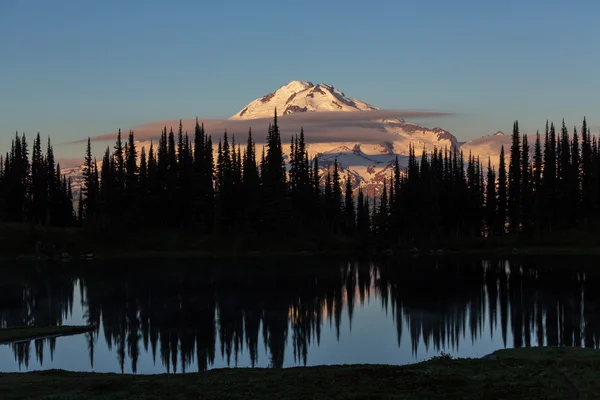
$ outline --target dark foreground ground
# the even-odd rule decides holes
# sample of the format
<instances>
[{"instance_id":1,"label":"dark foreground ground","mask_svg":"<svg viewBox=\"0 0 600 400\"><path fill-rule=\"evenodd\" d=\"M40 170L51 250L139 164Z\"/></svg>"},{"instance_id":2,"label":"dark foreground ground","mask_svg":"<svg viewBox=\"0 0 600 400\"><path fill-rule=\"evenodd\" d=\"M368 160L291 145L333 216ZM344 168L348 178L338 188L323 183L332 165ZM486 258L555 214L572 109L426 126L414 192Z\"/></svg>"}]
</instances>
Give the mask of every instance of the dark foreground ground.
<instances>
[{"instance_id":1,"label":"dark foreground ground","mask_svg":"<svg viewBox=\"0 0 600 400\"><path fill-rule=\"evenodd\" d=\"M184 375L131 375L76 373L55 370L22 374L0 374L0 398L9 400L16 399L245 399L267 398L304 399L324 398L334 399L600 399L600 351L582 349L550 348L513 349L496 352L494 359L469 359L455 360L440 358L409 366L391 366L363 365L276 369L224 369Z\"/></svg>"}]
</instances>

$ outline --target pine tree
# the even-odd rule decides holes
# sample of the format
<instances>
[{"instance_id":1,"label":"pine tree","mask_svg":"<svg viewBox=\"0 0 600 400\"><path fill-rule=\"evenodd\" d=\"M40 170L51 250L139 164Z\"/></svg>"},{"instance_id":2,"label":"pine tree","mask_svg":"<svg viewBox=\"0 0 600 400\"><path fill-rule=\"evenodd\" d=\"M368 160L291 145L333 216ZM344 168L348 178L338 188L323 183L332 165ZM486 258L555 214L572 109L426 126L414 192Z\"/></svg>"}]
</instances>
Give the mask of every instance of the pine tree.
<instances>
[{"instance_id":1,"label":"pine tree","mask_svg":"<svg viewBox=\"0 0 600 400\"><path fill-rule=\"evenodd\" d=\"M555 129L552 123L548 129L548 122L546 122L546 127L544 153L542 187L543 194L542 207L542 217L540 218L546 231L552 231L554 225L556 221L555 211L556 209L556 198L557 192L556 177L557 179L556 170L557 165L556 160L556 142Z\"/></svg>"},{"instance_id":2,"label":"pine tree","mask_svg":"<svg viewBox=\"0 0 600 400\"><path fill-rule=\"evenodd\" d=\"M356 223L355 218L356 220L355 212L353 194L350 174L348 170L346 181L345 190L344 213L346 221L346 233L353 233L355 228Z\"/></svg>"},{"instance_id":3,"label":"pine tree","mask_svg":"<svg viewBox=\"0 0 600 400\"><path fill-rule=\"evenodd\" d=\"M259 188L259 174L256 156L256 148L251 129L249 129L245 152L243 157L242 166L242 188L244 202L242 204L242 213L246 216L245 221L245 229L248 234L257 232L260 224L260 215L261 211L260 207Z\"/></svg>"},{"instance_id":4,"label":"pine tree","mask_svg":"<svg viewBox=\"0 0 600 400\"><path fill-rule=\"evenodd\" d=\"M491 164L491 159L488 159L487 183L486 190L486 204L485 219L487 228L488 236L491 236L498 233L498 229L497 224L498 220L497 217L497 208L496 185L496 177L495 172Z\"/></svg>"},{"instance_id":5,"label":"pine tree","mask_svg":"<svg viewBox=\"0 0 600 400\"><path fill-rule=\"evenodd\" d=\"M521 196L520 198L521 202L520 206L522 214L521 218L523 231L530 231L533 221L534 189L533 185L531 163L530 164L528 138L526 134L523 134L522 140L521 181L520 185L521 191Z\"/></svg>"},{"instance_id":6,"label":"pine tree","mask_svg":"<svg viewBox=\"0 0 600 400\"><path fill-rule=\"evenodd\" d=\"M139 185L138 202L139 210L138 212L140 216L146 215L150 210L147 208L149 191L148 172L148 165L146 152L146 148L142 147L140 156L139 177ZM139 223L142 221L136 221Z\"/></svg>"},{"instance_id":7,"label":"pine tree","mask_svg":"<svg viewBox=\"0 0 600 400\"><path fill-rule=\"evenodd\" d=\"M146 207L147 210L153 210L157 208L158 204L158 195L160 192L158 182L158 172L157 161L154 149L154 144L151 140L147 156L148 160L147 164L148 173L147 171L148 179L148 189ZM156 222L149 219L145 219L143 225L147 227L150 226L155 227Z\"/></svg>"},{"instance_id":8,"label":"pine tree","mask_svg":"<svg viewBox=\"0 0 600 400\"><path fill-rule=\"evenodd\" d=\"M31 219L34 224L41 224L46 222L45 215L46 203L47 199L46 192L47 189L45 171L44 160L41 148L41 140L39 132L34 141L31 164L31 215Z\"/></svg>"},{"instance_id":9,"label":"pine tree","mask_svg":"<svg viewBox=\"0 0 600 400\"><path fill-rule=\"evenodd\" d=\"M114 160L111 155L109 146L107 147L103 156L100 174L99 205L99 212L102 216L102 224L107 227L111 222L116 207L121 205L116 204L113 192L116 188L114 164Z\"/></svg>"},{"instance_id":10,"label":"pine tree","mask_svg":"<svg viewBox=\"0 0 600 400\"><path fill-rule=\"evenodd\" d=\"M336 233L338 231L341 224L342 193L341 186L339 170L339 165L336 158L334 161L334 169L332 177L332 206L331 210L333 223L333 228Z\"/></svg>"},{"instance_id":11,"label":"pine tree","mask_svg":"<svg viewBox=\"0 0 600 400\"><path fill-rule=\"evenodd\" d=\"M568 130L563 119L562 123L560 141L558 154L559 154L557 166L558 192L557 205L564 205L568 208L570 206L572 170L571 159L571 145ZM561 228L567 227L570 223L571 218L570 214L572 210L558 214Z\"/></svg>"},{"instance_id":12,"label":"pine tree","mask_svg":"<svg viewBox=\"0 0 600 400\"><path fill-rule=\"evenodd\" d=\"M582 137L581 152L581 190L583 217L583 222L587 224L591 218L594 218L594 214L596 210L594 188L593 163L591 139L588 130L586 118L584 117L581 130Z\"/></svg>"},{"instance_id":13,"label":"pine tree","mask_svg":"<svg viewBox=\"0 0 600 400\"><path fill-rule=\"evenodd\" d=\"M264 201L263 228L265 233L272 234L283 234L282 229L285 225L284 220L285 216L286 194L286 174L280 133L277 118L277 110L275 110L273 122L269 129L266 146L266 153L264 165L264 171L261 178L262 180L263 203Z\"/></svg>"},{"instance_id":14,"label":"pine tree","mask_svg":"<svg viewBox=\"0 0 600 400\"><path fill-rule=\"evenodd\" d=\"M93 223L96 221L98 206L99 182L99 177L96 160L92 157L90 140L88 138L88 144L86 152L85 164L83 172L84 179L82 191L83 193L84 211L83 215L84 217L83 221L86 223Z\"/></svg>"},{"instance_id":15,"label":"pine tree","mask_svg":"<svg viewBox=\"0 0 600 400\"><path fill-rule=\"evenodd\" d=\"M521 166L520 139L520 135L518 121L515 121L513 126L512 143L510 153L510 160L508 180L508 202L507 204L508 228L509 233L519 232L521 216L521 195L522 191L521 184L521 175L522 171Z\"/></svg>"},{"instance_id":16,"label":"pine tree","mask_svg":"<svg viewBox=\"0 0 600 400\"><path fill-rule=\"evenodd\" d=\"M44 183L45 187L46 203L45 219L47 224L54 224L56 216L59 212L59 201L60 191L59 187L60 183L58 177L57 169L55 164L55 160L52 143L49 137L47 142L46 159L44 163L46 179Z\"/></svg>"},{"instance_id":17,"label":"pine tree","mask_svg":"<svg viewBox=\"0 0 600 400\"><path fill-rule=\"evenodd\" d=\"M79 194L78 205L77 220L77 224L80 226L84 224L85 222L85 202L83 196L83 190L80 190Z\"/></svg>"},{"instance_id":18,"label":"pine tree","mask_svg":"<svg viewBox=\"0 0 600 400\"><path fill-rule=\"evenodd\" d=\"M361 237L365 237L369 234L368 221L368 212L365 206L365 198L363 193L362 188L359 188L357 199L356 221L357 229Z\"/></svg>"},{"instance_id":19,"label":"pine tree","mask_svg":"<svg viewBox=\"0 0 600 400\"><path fill-rule=\"evenodd\" d=\"M139 194L139 190L137 158L138 155L135 143L134 132L130 131L126 148L125 180L124 203L128 211L125 215L127 225L131 228L137 227L136 226L140 211L138 202Z\"/></svg>"},{"instance_id":20,"label":"pine tree","mask_svg":"<svg viewBox=\"0 0 600 400\"><path fill-rule=\"evenodd\" d=\"M581 164L579 142L579 138L577 128L574 127L571 145L571 157L570 172L569 185L570 211L571 209L570 218L571 216L570 225L572 226L583 220L581 217L582 213L581 200L581 174L580 172Z\"/></svg>"},{"instance_id":21,"label":"pine tree","mask_svg":"<svg viewBox=\"0 0 600 400\"><path fill-rule=\"evenodd\" d=\"M384 177L382 188L382 191L380 199L379 207L377 215L377 230L381 236L385 238L387 234L388 228L388 217L389 213L388 204L387 185L386 180Z\"/></svg>"},{"instance_id":22,"label":"pine tree","mask_svg":"<svg viewBox=\"0 0 600 400\"><path fill-rule=\"evenodd\" d=\"M504 146L501 147L499 160L498 183L497 194L498 192L497 209L497 220L496 224L497 234L501 235L505 233L505 228L507 217L507 186Z\"/></svg>"},{"instance_id":23,"label":"pine tree","mask_svg":"<svg viewBox=\"0 0 600 400\"><path fill-rule=\"evenodd\" d=\"M121 134L121 130L119 128L118 133L117 140L114 147L115 170L115 179L114 198L116 204L123 204L123 200L125 191L125 157Z\"/></svg>"}]
</instances>

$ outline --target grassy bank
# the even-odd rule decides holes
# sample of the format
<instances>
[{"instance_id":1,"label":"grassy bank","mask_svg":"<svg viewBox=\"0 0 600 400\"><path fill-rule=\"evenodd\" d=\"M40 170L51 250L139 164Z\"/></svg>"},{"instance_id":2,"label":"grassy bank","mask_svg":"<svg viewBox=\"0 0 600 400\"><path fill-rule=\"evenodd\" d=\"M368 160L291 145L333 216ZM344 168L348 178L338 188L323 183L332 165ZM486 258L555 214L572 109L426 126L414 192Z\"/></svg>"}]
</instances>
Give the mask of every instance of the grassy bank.
<instances>
[{"instance_id":1,"label":"grassy bank","mask_svg":"<svg viewBox=\"0 0 600 400\"><path fill-rule=\"evenodd\" d=\"M255 235L218 237L212 236L200 236L194 233L177 230L151 231L123 234L94 229L34 227L22 224L2 224L0 228L0 256L30 260L37 260L40 253L36 252L36 244L40 241L51 246L55 255L68 253L76 259L82 254L92 252L98 257L107 259L192 258L253 257L269 256L336 255L350 256L357 255L386 254L403 255L411 254L413 248L419 248L419 255L441 254L496 256L527 255L600 255L600 226L590 226L584 229L576 229L548 234L527 235L523 234L489 238L463 239L456 241L430 242L399 246L389 246L376 239L362 240L317 232L310 234L294 234L286 237L260 238Z\"/></svg>"},{"instance_id":2,"label":"grassy bank","mask_svg":"<svg viewBox=\"0 0 600 400\"><path fill-rule=\"evenodd\" d=\"M293 399L321 398L336 399L470 399L494 398L513 399L569 399L600 398L600 352L586 349L548 348L531 348L514 350L504 350L494 353L494 360L480 359L453 359L441 358L410 366L357 365L279 369L224 369L184 375L126 375L64 372L58 370L20 374L0 374L0 391L5 399L23 399L27 398L46 399L56 398L75 399L140 399L195 398L220 399L280 398Z\"/></svg>"},{"instance_id":3,"label":"grassy bank","mask_svg":"<svg viewBox=\"0 0 600 400\"><path fill-rule=\"evenodd\" d=\"M0 344L11 343L16 342L49 337L53 337L73 335L83 333L94 329L90 326L59 326L37 327L20 327L4 328L0 329Z\"/></svg>"}]
</instances>

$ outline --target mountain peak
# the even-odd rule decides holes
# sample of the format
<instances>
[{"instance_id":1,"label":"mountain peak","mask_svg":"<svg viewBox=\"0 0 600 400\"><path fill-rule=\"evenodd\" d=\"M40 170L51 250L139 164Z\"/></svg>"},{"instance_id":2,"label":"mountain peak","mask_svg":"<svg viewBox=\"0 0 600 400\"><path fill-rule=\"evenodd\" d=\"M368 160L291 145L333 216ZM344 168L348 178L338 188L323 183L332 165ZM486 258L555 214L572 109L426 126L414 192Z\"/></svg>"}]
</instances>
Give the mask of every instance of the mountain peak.
<instances>
[{"instance_id":1,"label":"mountain peak","mask_svg":"<svg viewBox=\"0 0 600 400\"><path fill-rule=\"evenodd\" d=\"M352 111L377 110L377 108L359 100L350 98L330 84L322 83L315 85L311 82L298 80L294 80L279 88L279 89L253 101L230 119L246 119L269 118L273 115L273 110L276 108L281 115L288 115L301 112L338 111Z\"/></svg>"},{"instance_id":2,"label":"mountain peak","mask_svg":"<svg viewBox=\"0 0 600 400\"><path fill-rule=\"evenodd\" d=\"M495 136L502 136L506 135L501 131L498 131L498 132L493 135Z\"/></svg>"}]
</instances>

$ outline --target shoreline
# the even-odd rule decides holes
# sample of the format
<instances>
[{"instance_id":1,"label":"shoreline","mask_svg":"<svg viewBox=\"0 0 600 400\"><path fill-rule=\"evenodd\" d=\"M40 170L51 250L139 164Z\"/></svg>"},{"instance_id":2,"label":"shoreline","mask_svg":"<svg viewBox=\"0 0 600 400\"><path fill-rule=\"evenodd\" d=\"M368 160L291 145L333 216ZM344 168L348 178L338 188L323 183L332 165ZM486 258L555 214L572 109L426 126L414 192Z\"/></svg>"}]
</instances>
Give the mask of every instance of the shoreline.
<instances>
[{"instance_id":1,"label":"shoreline","mask_svg":"<svg viewBox=\"0 0 600 400\"><path fill-rule=\"evenodd\" d=\"M401 366L372 364L279 368L232 368L182 374L139 375L106 373L85 373L51 370L21 373L0 373L0 389L5 399L58 397L92 399L164 398L197 396L201 392L204 398L284 398L294 399L315 398L370 398L421 399L454 398L471 399L482 398L529 399L546 398L591 398L597 395L597 382L600 375L597 366L600 361L600 351L591 349L558 347L559 348L539 347L499 350L484 358L458 359L442 356L421 363Z\"/></svg>"},{"instance_id":2,"label":"shoreline","mask_svg":"<svg viewBox=\"0 0 600 400\"><path fill-rule=\"evenodd\" d=\"M0 328L0 345L6 345L31 341L41 339L48 339L58 337L75 335L85 333L96 328L93 326L74 326L62 325L60 326L49 326L45 327L27 326L22 327Z\"/></svg>"},{"instance_id":3,"label":"shoreline","mask_svg":"<svg viewBox=\"0 0 600 400\"><path fill-rule=\"evenodd\" d=\"M224 259L278 257L403 257L407 256L418 257L476 256L489 257L516 257L539 256L600 256L600 246L589 247L555 246L532 246L528 247L465 248L461 249L441 247L433 250L428 249L416 251L409 249L387 249L378 252L372 251L346 251L342 250L326 251L263 251L259 250L239 251L230 251L184 250L126 251L119 253L111 251L100 251L89 259L75 257L63 260L27 254L22 254L11 258L17 261L56 261L61 262L107 260L133 260L156 259Z\"/></svg>"}]
</instances>

